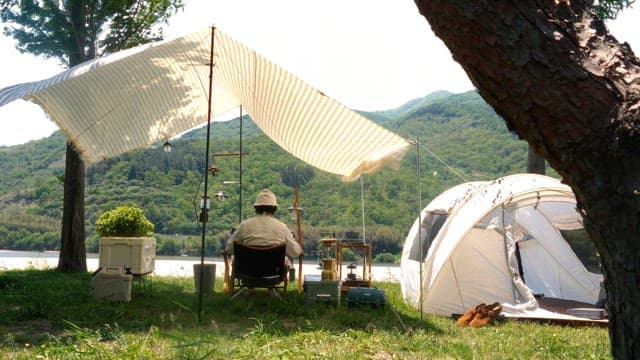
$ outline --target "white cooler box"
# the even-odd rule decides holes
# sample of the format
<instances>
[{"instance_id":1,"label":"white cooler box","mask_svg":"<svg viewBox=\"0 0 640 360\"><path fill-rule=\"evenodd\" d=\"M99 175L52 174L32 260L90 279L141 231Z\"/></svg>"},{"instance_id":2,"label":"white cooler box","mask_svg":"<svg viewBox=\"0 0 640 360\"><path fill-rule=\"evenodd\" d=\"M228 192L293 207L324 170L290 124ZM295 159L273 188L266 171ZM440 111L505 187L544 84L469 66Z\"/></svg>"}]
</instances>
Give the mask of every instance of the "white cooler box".
<instances>
[{"instance_id":1,"label":"white cooler box","mask_svg":"<svg viewBox=\"0 0 640 360\"><path fill-rule=\"evenodd\" d=\"M132 280L133 275L125 274L123 269L119 268L115 269L106 269L102 269L102 270L95 274L91 280L92 292L94 298L115 301L122 301L127 302L131 300Z\"/></svg>"},{"instance_id":2,"label":"white cooler box","mask_svg":"<svg viewBox=\"0 0 640 360\"><path fill-rule=\"evenodd\" d=\"M135 275L140 275L153 272L155 268L156 248L156 239L152 237L102 237L99 242L99 267L103 269L112 268L130 268L131 273Z\"/></svg>"}]
</instances>

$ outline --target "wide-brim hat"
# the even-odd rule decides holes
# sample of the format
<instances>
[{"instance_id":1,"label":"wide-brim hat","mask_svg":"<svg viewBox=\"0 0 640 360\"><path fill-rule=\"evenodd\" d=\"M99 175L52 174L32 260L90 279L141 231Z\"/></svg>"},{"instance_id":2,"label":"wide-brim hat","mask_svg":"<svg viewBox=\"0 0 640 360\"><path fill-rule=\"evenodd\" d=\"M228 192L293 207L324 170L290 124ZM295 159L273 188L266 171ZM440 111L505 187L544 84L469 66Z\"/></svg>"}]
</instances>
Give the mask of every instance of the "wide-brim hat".
<instances>
[{"instance_id":1,"label":"wide-brim hat","mask_svg":"<svg viewBox=\"0 0 640 360\"><path fill-rule=\"evenodd\" d=\"M275 194L271 191L268 189L263 189L258 195L254 204L254 206L272 206L276 207L278 206Z\"/></svg>"}]
</instances>

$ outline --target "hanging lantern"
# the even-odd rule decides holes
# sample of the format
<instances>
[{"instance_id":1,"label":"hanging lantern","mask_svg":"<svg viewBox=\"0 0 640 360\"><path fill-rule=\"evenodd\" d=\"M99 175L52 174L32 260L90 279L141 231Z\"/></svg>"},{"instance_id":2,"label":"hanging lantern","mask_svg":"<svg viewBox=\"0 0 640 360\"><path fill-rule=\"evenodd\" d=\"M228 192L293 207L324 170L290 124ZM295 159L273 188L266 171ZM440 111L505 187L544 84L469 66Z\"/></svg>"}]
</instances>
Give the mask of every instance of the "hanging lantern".
<instances>
[{"instance_id":1,"label":"hanging lantern","mask_svg":"<svg viewBox=\"0 0 640 360\"><path fill-rule=\"evenodd\" d=\"M296 220L299 215L298 214L305 210L301 207L297 207L291 206L287 208L290 213L291 217L292 220Z\"/></svg>"},{"instance_id":2,"label":"hanging lantern","mask_svg":"<svg viewBox=\"0 0 640 360\"><path fill-rule=\"evenodd\" d=\"M209 210L210 208L210 197L208 196L202 196L200 203L200 208L203 210Z\"/></svg>"},{"instance_id":3,"label":"hanging lantern","mask_svg":"<svg viewBox=\"0 0 640 360\"><path fill-rule=\"evenodd\" d=\"M163 149L165 153L171 153L172 151L172 144L168 141L166 141L163 146Z\"/></svg>"},{"instance_id":4,"label":"hanging lantern","mask_svg":"<svg viewBox=\"0 0 640 360\"><path fill-rule=\"evenodd\" d=\"M220 190L217 193L216 191L215 197L217 201L224 201L228 196L224 191Z\"/></svg>"}]
</instances>

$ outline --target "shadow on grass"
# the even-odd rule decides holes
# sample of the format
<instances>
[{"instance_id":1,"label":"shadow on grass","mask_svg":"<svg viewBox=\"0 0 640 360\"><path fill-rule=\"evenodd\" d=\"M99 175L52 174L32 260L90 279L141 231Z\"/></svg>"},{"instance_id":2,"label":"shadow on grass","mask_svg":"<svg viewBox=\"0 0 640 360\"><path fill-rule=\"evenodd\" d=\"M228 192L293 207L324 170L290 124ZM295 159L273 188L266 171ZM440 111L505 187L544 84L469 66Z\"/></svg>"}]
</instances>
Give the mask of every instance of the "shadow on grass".
<instances>
[{"instance_id":1,"label":"shadow on grass","mask_svg":"<svg viewBox=\"0 0 640 360\"><path fill-rule=\"evenodd\" d=\"M12 341L36 343L45 336L61 336L66 331L81 329L101 331L117 326L121 332L144 332L155 326L162 332L171 333L182 330L201 332L214 331L222 335L235 336L259 329L266 334L289 334L300 331L322 331L332 333L340 333L349 329L362 330L375 329L397 333L410 333L417 330L441 333L440 329L428 320L421 320L418 313L404 304L400 292L400 285L393 283L375 284L385 291L387 302L385 306L377 308L366 306L351 309L343 302L338 307L334 304L304 304L304 294L298 294L293 283L285 297L274 297L260 292L247 296L241 295L232 301L230 294L221 292L222 280L217 278L215 292L203 295L201 322L198 322L198 295L194 288L192 278L152 277L133 282L131 302L114 302L94 299L91 293L91 273L60 273L53 270L0 271L0 334L10 334ZM5 342L8 335L0 336L0 343Z\"/></svg>"},{"instance_id":2,"label":"shadow on grass","mask_svg":"<svg viewBox=\"0 0 640 360\"><path fill-rule=\"evenodd\" d=\"M229 331L234 328L247 329L259 323L271 325L265 330L285 334L302 329L309 330L316 328L326 331L334 331L341 332L347 329L353 329L364 330L372 327L399 332L410 332L418 329L434 332L439 332L438 327L427 320L420 321L419 313L405 305L400 295L400 288L399 284L382 283L377 286L384 290L388 301L385 306L375 307L364 305L353 307L348 306L343 296L340 304L330 303L305 303L303 294L299 294L294 288L290 288L287 295L279 298L258 292L253 295L241 295L232 301L229 294L216 294L205 302L203 318L203 323L214 320L220 324L231 324Z\"/></svg>"}]
</instances>

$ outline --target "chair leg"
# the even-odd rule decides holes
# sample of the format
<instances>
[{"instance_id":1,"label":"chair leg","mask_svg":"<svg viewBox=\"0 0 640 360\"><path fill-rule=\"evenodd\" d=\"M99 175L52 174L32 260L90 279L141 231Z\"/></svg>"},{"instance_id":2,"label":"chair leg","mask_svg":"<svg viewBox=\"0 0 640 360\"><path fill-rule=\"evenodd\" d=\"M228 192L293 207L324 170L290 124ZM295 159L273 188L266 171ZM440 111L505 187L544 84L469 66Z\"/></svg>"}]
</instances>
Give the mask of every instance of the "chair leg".
<instances>
[{"instance_id":1,"label":"chair leg","mask_svg":"<svg viewBox=\"0 0 640 360\"><path fill-rule=\"evenodd\" d=\"M248 289L246 288L242 288L240 289L236 292L235 292L231 298L232 301L234 299L242 293Z\"/></svg>"}]
</instances>

